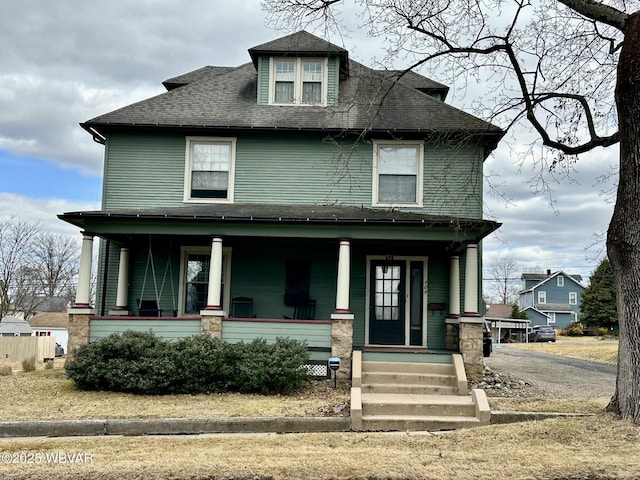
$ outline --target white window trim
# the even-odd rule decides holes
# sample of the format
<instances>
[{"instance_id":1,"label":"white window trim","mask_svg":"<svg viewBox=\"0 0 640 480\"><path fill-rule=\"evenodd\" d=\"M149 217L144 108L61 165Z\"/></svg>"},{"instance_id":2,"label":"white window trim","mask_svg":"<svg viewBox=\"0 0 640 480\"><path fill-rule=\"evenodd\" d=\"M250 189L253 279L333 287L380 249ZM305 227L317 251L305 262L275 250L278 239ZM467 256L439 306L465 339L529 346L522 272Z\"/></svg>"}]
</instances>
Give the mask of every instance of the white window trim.
<instances>
[{"instance_id":1,"label":"white window trim","mask_svg":"<svg viewBox=\"0 0 640 480\"><path fill-rule=\"evenodd\" d=\"M210 137L188 136L184 138L186 139L184 187L184 202L193 203L233 203L234 199L235 167L236 147L237 137ZM216 144L224 143L230 145L230 160L228 177L227 198L191 198L191 172L192 174L191 148L193 144L201 144L211 143Z\"/></svg>"},{"instance_id":2,"label":"white window trim","mask_svg":"<svg viewBox=\"0 0 640 480\"><path fill-rule=\"evenodd\" d=\"M557 286L559 287L563 287L564 285L564 276L560 275L558 275L557 278Z\"/></svg>"},{"instance_id":3,"label":"white window trim","mask_svg":"<svg viewBox=\"0 0 640 480\"><path fill-rule=\"evenodd\" d=\"M538 291L537 294L537 303L540 304L546 304L546 291Z\"/></svg>"},{"instance_id":4,"label":"white window trim","mask_svg":"<svg viewBox=\"0 0 640 480\"><path fill-rule=\"evenodd\" d=\"M551 325L556 323L556 316L555 312L549 312L548 315L548 325Z\"/></svg>"},{"instance_id":5,"label":"white window trim","mask_svg":"<svg viewBox=\"0 0 640 480\"><path fill-rule=\"evenodd\" d=\"M423 177L424 165L424 141L410 141L412 140L398 141L373 140L373 157L372 206L394 207L423 207L423 185L424 181ZM378 191L379 161L378 150L380 146L413 146L418 147L418 153L416 177L416 203L391 203L378 201Z\"/></svg>"},{"instance_id":6,"label":"white window trim","mask_svg":"<svg viewBox=\"0 0 640 480\"><path fill-rule=\"evenodd\" d=\"M186 282L187 255L192 254L202 254L211 255L211 246L181 246L180 251L180 270L178 300L178 313L180 317L186 315L184 309ZM223 247L223 258L224 264L223 268L224 274L224 291L222 292L223 302L223 308L227 308L230 304L231 259L232 251L231 247Z\"/></svg>"},{"instance_id":7,"label":"white window trim","mask_svg":"<svg viewBox=\"0 0 640 480\"><path fill-rule=\"evenodd\" d=\"M577 305L577 296L578 298L577 292L569 292L569 305Z\"/></svg>"},{"instance_id":8,"label":"white window trim","mask_svg":"<svg viewBox=\"0 0 640 480\"><path fill-rule=\"evenodd\" d=\"M326 106L328 94L328 58L302 57L271 57L269 67L269 105L294 106ZM275 62L279 60L296 60L294 84L294 103L275 103ZM323 63L323 75L321 89L321 102L312 104L306 103L302 103L302 78L303 72L302 61L318 61Z\"/></svg>"}]
</instances>

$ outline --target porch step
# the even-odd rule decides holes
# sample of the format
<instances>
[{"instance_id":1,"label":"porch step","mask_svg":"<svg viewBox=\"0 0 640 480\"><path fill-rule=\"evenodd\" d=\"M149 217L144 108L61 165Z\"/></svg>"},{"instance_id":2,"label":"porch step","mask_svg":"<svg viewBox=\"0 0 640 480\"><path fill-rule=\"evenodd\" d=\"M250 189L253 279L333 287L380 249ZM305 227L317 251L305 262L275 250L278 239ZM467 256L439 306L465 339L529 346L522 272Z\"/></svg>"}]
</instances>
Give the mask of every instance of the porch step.
<instances>
[{"instance_id":1,"label":"porch step","mask_svg":"<svg viewBox=\"0 0 640 480\"><path fill-rule=\"evenodd\" d=\"M370 416L398 415L403 416L475 416L475 406L470 396L446 395L411 395L387 393L383 394L370 394L362 392L362 411L363 417Z\"/></svg>"},{"instance_id":2,"label":"porch step","mask_svg":"<svg viewBox=\"0 0 640 480\"><path fill-rule=\"evenodd\" d=\"M419 430L444 430L470 427L489 424L490 413L484 392L475 389L471 395L467 395L466 377L462 359L453 357L451 364L417 362L373 361L361 361L360 352L354 352L354 374L357 380L352 391L352 427L356 430L382 430L386 431Z\"/></svg>"},{"instance_id":3,"label":"porch step","mask_svg":"<svg viewBox=\"0 0 640 480\"><path fill-rule=\"evenodd\" d=\"M447 386L454 387L457 385L456 378L452 375L430 374L404 373L382 372L363 372L362 379L363 384L379 384L402 385Z\"/></svg>"},{"instance_id":4,"label":"porch step","mask_svg":"<svg viewBox=\"0 0 640 480\"><path fill-rule=\"evenodd\" d=\"M422 394L423 395L434 395L438 394L443 395L456 395L458 392L456 386L446 385L403 384L374 383L367 383L362 386L362 393L378 393L382 394L387 393L394 393L406 395Z\"/></svg>"},{"instance_id":5,"label":"porch step","mask_svg":"<svg viewBox=\"0 0 640 480\"><path fill-rule=\"evenodd\" d=\"M471 416L466 417L456 416L419 416L397 415L386 415L362 416L362 429L369 431L428 431L449 430L474 427L484 425L478 418Z\"/></svg>"},{"instance_id":6,"label":"porch step","mask_svg":"<svg viewBox=\"0 0 640 480\"><path fill-rule=\"evenodd\" d=\"M454 366L450 363L428 363L389 361L391 362L371 361L364 361L362 364L362 372L375 372L380 373L384 372L395 373L403 373L412 374L410 373L427 374L455 375L455 371Z\"/></svg>"}]
</instances>

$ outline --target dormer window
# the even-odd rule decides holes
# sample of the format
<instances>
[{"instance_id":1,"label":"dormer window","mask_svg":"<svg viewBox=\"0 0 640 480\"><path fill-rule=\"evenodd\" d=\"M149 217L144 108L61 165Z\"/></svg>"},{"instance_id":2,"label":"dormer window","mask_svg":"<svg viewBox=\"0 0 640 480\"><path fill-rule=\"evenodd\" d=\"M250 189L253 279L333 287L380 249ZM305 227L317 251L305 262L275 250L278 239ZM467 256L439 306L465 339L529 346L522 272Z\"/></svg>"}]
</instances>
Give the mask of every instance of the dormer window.
<instances>
[{"instance_id":1,"label":"dormer window","mask_svg":"<svg viewBox=\"0 0 640 480\"><path fill-rule=\"evenodd\" d=\"M272 74L271 93L271 103L281 105L326 105L327 89L327 59L317 58L272 58L271 70Z\"/></svg>"}]
</instances>

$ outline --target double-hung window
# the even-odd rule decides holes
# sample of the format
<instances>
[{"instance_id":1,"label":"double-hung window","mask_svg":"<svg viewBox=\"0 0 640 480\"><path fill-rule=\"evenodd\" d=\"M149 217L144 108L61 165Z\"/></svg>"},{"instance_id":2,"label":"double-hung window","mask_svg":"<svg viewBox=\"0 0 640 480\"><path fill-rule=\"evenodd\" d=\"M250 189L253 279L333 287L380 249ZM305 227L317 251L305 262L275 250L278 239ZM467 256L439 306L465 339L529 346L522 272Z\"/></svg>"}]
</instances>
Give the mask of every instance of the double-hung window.
<instances>
[{"instance_id":1,"label":"double-hung window","mask_svg":"<svg viewBox=\"0 0 640 480\"><path fill-rule=\"evenodd\" d=\"M569 292L569 304L572 305L577 305L577 292Z\"/></svg>"},{"instance_id":2,"label":"double-hung window","mask_svg":"<svg viewBox=\"0 0 640 480\"><path fill-rule=\"evenodd\" d=\"M185 200L202 200L224 202L233 200L233 181L236 138L191 137L187 137L185 183Z\"/></svg>"},{"instance_id":3,"label":"double-hung window","mask_svg":"<svg viewBox=\"0 0 640 480\"><path fill-rule=\"evenodd\" d=\"M181 258L180 293L180 305L181 313L186 315L197 314L207 306L207 301L211 253L211 247L182 247ZM220 305L224 307L228 305L231 253L230 249L224 247L223 252Z\"/></svg>"},{"instance_id":4,"label":"double-hung window","mask_svg":"<svg viewBox=\"0 0 640 480\"><path fill-rule=\"evenodd\" d=\"M546 291L539 291L537 292L538 296L538 304L545 304L547 303L546 296Z\"/></svg>"},{"instance_id":5,"label":"double-hung window","mask_svg":"<svg viewBox=\"0 0 640 480\"><path fill-rule=\"evenodd\" d=\"M326 59L302 58L273 58L272 63L272 103L286 105L326 105L326 78L327 66Z\"/></svg>"},{"instance_id":6,"label":"double-hung window","mask_svg":"<svg viewBox=\"0 0 640 480\"><path fill-rule=\"evenodd\" d=\"M396 206L422 206L424 142L398 141L387 142L381 141L374 141L373 205Z\"/></svg>"}]
</instances>

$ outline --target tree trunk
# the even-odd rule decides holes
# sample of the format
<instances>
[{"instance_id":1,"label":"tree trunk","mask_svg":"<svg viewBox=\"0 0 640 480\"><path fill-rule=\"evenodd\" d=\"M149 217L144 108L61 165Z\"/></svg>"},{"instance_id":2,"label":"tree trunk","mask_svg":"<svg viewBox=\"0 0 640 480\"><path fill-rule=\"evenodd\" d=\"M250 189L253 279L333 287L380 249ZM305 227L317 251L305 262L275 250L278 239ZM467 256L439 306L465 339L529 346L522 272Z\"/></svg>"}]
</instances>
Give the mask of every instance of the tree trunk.
<instances>
[{"instance_id":1,"label":"tree trunk","mask_svg":"<svg viewBox=\"0 0 640 480\"><path fill-rule=\"evenodd\" d=\"M617 198L607 237L607 251L615 275L620 332L616 389L608 409L617 413L623 418L640 425L640 12L629 16L626 24L624 44L619 58L616 97L620 134L620 165Z\"/></svg>"}]
</instances>

